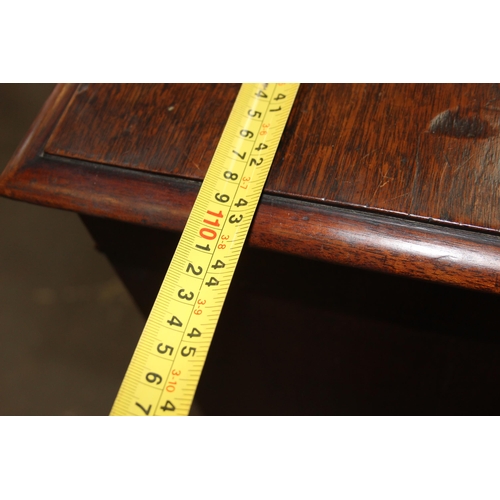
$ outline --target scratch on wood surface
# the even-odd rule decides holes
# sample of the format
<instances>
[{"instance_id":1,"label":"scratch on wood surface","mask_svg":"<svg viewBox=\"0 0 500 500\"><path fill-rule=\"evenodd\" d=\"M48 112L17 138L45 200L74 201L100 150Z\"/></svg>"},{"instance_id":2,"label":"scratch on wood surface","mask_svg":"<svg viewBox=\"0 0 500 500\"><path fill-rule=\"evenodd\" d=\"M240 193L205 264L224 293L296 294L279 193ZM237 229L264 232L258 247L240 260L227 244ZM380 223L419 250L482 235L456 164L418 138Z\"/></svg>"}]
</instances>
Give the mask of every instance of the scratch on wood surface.
<instances>
[{"instance_id":1,"label":"scratch on wood surface","mask_svg":"<svg viewBox=\"0 0 500 500\"><path fill-rule=\"evenodd\" d=\"M496 98L488 100L484 106L484 109L491 111L500 112L500 108L495 106L490 106L490 103L494 103L498 101L498 98Z\"/></svg>"},{"instance_id":2,"label":"scratch on wood surface","mask_svg":"<svg viewBox=\"0 0 500 500\"><path fill-rule=\"evenodd\" d=\"M178 148L177 149L188 161L194 165L196 169L201 171L201 169L198 164L191 159L188 154L187 154L183 151Z\"/></svg>"},{"instance_id":3,"label":"scratch on wood surface","mask_svg":"<svg viewBox=\"0 0 500 500\"><path fill-rule=\"evenodd\" d=\"M453 168L450 162L446 153L444 153L444 157L448 166L451 169L449 170L453 170ZM446 172L446 170L447 169L443 168L440 176L439 183L440 185Z\"/></svg>"},{"instance_id":4,"label":"scratch on wood surface","mask_svg":"<svg viewBox=\"0 0 500 500\"><path fill-rule=\"evenodd\" d=\"M416 148L415 159L415 166L416 164L415 172L413 177L411 195L412 193L412 200L416 199L415 198L415 192L417 189L417 181L419 173L421 167L419 155L420 155L421 135L419 134L418 136Z\"/></svg>"},{"instance_id":5,"label":"scratch on wood surface","mask_svg":"<svg viewBox=\"0 0 500 500\"><path fill-rule=\"evenodd\" d=\"M384 182L380 183L374 191L369 203L371 204L376 195L379 190L395 179L394 177L388 177L387 175L383 174L382 177L384 179L388 179Z\"/></svg>"},{"instance_id":6,"label":"scratch on wood surface","mask_svg":"<svg viewBox=\"0 0 500 500\"><path fill-rule=\"evenodd\" d=\"M402 194L394 197L388 200L388 201L392 201L399 198L406 197L409 195L410 195L411 192L407 192L407 193Z\"/></svg>"},{"instance_id":7,"label":"scratch on wood surface","mask_svg":"<svg viewBox=\"0 0 500 500\"><path fill-rule=\"evenodd\" d=\"M467 159L458 163L455 167L452 166L446 153L443 153L445 158L446 162L452 171L451 174L454 175L461 169L467 165L472 159L479 156L481 152L480 151L476 151L475 153L469 155ZM440 179L441 180L446 170L443 169Z\"/></svg>"},{"instance_id":8,"label":"scratch on wood surface","mask_svg":"<svg viewBox=\"0 0 500 500\"><path fill-rule=\"evenodd\" d=\"M364 155L360 160L360 161L369 156L377 152L378 150L379 152L378 148L377 150L374 150Z\"/></svg>"},{"instance_id":9,"label":"scratch on wood surface","mask_svg":"<svg viewBox=\"0 0 500 500\"><path fill-rule=\"evenodd\" d=\"M481 153L481 151L476 151L475 153L471 154L469 154L469 157L458 166L454 173L458 170L463 167L470 162L473 157L478 157Z\"/></svg>"},{"instance_id":10,"label":"scratch on wood surface","mask_svg":"<svg viewBox=\"0 0 500 500\"><path fill-rule=\"evenodd\" d=\"M388 179L377 187L377 190L383 187L394 179L393 177L388 177L384 175L383 177L384 179Z\"/></svg>"}]
</instances>

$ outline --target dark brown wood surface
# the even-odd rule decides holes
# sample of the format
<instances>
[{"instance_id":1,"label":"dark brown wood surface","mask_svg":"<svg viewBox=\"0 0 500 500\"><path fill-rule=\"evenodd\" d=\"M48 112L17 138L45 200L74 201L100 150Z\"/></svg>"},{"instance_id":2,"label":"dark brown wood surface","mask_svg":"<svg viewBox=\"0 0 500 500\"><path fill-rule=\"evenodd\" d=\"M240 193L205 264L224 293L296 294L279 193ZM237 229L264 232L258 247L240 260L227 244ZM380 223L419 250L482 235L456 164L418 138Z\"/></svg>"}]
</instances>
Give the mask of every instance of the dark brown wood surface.
<instances>
[{"instance_id":1,"label":"dark brown wood surface","mask_svg":"<svg viewBox=\"0 0 500 500\"><path fill-rule=\"evenodd\" d=\"M500 231L500 89L499 85L377 84L303 84L300 89L266 187L266 192L327 204L349 206ZM77 159L200 180L204 177L238 90L238 85L189 85L82 85L73 97L67 110L45 147L47 153Z\"/></svg>"},{"instance_id":2,"label":"dark brown wood surface","mask_svg":"<svg viewBox=\"0 0 500 500\"><path fill-rule=\"evenodd\" d=\"M496 415L500 410L500 394L497 389L500 378L500 340L497 317L500 306L500 296L346 267L245 246L223 309L195 397L200 408L208 415ZM106 255L144 314L148 316L179 239L179 234L113 220L83 216L84 222L97 243L98 249ZM139 333L124 332L120 346L133 353ZM115 359L114 368L117 373L125 373L131 356Z\"/></svg>"},{"instance_id":3,"label":"dark brown wood surface","mask_svg":"<svg viewBox=\"0 0 500 500\"><path fill-rule=\"evenodd\" d=\"M196 397L206 414L496 414L500 405L497 393L500 348L496 314L500 297L500 242L498 208L498 166L497 85L302 85L222 314ZM149 312L239 86L158 86L59 85L34 123L0 179L0 195L79 212L101 250L106 254L144 313ZM123 340L133 348L140 333ZM113 368L124 373L128 358Z\"/></svg>"},{"instance_id":4,"label":"dark brown wood surface","mask_svg":"<svg viewBox=\"0 0 500 500\"><path fill-rule=\"evenodd\" d=\"M497 85L337 85L302 85L274 163L248 242L258 247L487 291L500 292L498 251L500 247L499 180L498 98L500 91ZM0 193L20 200L181 232L236 95L239 85L175 85L58 85L0 180Z\"/></svg>"},{"instance_id":5,"label":"dark brown wood surface","mask_svg":"<svg viewBox=\"0 0 500 500\"><path fill-rule=\"evenodd\" d=\"M202 180L211 160L239 89L239 85L214 84L210 85L176 84L164 85L80 85L73 96L63 117L52 134L44 149L49 154L146 171Z\"/></svg>"}]
</instances>

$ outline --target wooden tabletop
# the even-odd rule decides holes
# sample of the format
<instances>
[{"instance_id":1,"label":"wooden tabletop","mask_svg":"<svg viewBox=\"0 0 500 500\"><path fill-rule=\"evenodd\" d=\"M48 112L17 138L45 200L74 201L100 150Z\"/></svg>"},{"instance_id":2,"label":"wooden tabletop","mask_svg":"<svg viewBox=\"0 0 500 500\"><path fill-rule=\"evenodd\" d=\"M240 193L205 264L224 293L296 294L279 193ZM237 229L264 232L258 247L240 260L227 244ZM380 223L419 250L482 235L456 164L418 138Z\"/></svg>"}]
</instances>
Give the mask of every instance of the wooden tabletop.
<instances>
[{"instance_id":1,"label":"wooden tabletop","mask_svg":"<svg viewBox=\"0 0 500 500\"><path fill-rule=\"evenodd\" d=\"M500 86L487 84L302 84L282 139L249 238L249 244L296 255L486 291L499 292L500 254ZM0 179L0 195L83 213L176 231L183 228L238 91L239 84L180 84L162 85L58 84Z\"/></svg>"}]
</instances>

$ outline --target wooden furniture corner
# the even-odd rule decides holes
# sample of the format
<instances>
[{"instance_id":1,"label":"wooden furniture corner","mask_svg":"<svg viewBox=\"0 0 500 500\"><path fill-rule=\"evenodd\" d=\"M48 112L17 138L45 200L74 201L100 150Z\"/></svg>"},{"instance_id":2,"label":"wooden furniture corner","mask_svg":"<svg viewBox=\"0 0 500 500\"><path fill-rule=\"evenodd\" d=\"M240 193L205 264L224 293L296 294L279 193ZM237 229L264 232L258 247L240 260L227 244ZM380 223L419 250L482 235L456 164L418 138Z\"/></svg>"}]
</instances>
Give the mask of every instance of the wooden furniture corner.
<instances>
[{"instance_id":1,"label":"wooden furniture corner","mask_svg":"<svg viewBox=\"0 0 500 500\"><path fill-rule=\"evenodd\" d=\"M500 408L500 397L491 395L491 389L500 379L495 315L500 297L500 86L493 84L302 84L276 155L214 342L199 390L201 405L209 413L243 413L314 414L345 413L490 412ZM58 84L0 178L0 194L11 198L77 212L136 300L143 313L147 314L193 203L239 89L239 84ZM459 368L464 359L472 377ZM265 372L256 374L256 365Z\"/></svg>"}]
</instances>

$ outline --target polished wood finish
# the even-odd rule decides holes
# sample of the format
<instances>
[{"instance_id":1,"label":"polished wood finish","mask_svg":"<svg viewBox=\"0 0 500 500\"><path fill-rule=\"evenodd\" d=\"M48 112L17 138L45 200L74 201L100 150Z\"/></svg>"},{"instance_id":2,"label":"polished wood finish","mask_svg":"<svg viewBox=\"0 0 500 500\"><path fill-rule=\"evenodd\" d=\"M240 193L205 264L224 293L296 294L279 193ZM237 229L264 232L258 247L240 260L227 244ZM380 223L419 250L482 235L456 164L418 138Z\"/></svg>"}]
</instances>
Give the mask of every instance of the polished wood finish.
<instances>
[{"instance_id":1,"label":"polished wood finish","mask_svg":"<svg viewBox=\"0 0 500 500\"><path fill-rule=\"evenodd\" d=\"M235 274L196 396L205 414L496 414L499 410L500 349L496 313L500 305L500 219L498 211L498 85L302 85ZM195 198L238 87L234 85L58 85L0 179L0 195L78 212L101 250L108 257L145 316L149 312ZM125 373L126 364L114 368Z\"/></svg>"},{"instance_id":2,"label":"polished wood finish","mask_svg":"<svg viewBox=\"0 0 500 500\"><path fill-rule=\"evenodd\" d=\"M103 164L194 179L202 180L212 158L239 89L239 85L214 84L210 85L171 84L167 85L80 85L72 97L62 118L51 135L44 149L45 153Z\"/></svg>"},{"instance_id":3,"label":"polished wood finish","mask_svg":"<svg viewBox=\"0 0 500 500\"><path fill-rule=\"evenodd\" d=\"M498 173L498 85L353 85L302 85L281 143L249 237L249 245L317 259L492 292L500 292ZM73 211L175 231L182 231L238 89L238 85L85 85L58 85L0 180L0 194Z\"/></svg>"},{"instance_id":4,"label":"polished wood finish","mask_svg":"<svg viewBox=\"0 0 500 500\"><path fill-rule=\"evenodd\" d=\"M245 246L222 312L195 398L204 413L210 415L476 415L499 414L500 394L497 389L500 376L500 340L497 323L500 295L482 293L301 258ZM81 216L101 251L106 255L145 315L149 313L179 238L180 234L114 220ZM119 373L125 373L130 358L125 358L113 367ZM124 343L131 345L141 334L124 332Z\"/></svg>"},{"instance_id":5,"label":"polished wood finish","mask_svg":"<svg viewBox=\"0 0 500 500\"><path fill-rule=\"evenodd\" d=\"M500 230L500 172L497 167L500 159L500 87L496 85L450 85L343 84L319 85L303 84L300 89L266 187L267 192L320 203L347 206L484 229ZM88 85L78 87L65 113L45 147L45 152L65 157L200 180L204 177L238 89L236 85L115 85Z\"/></svg>"}]
</instances>

